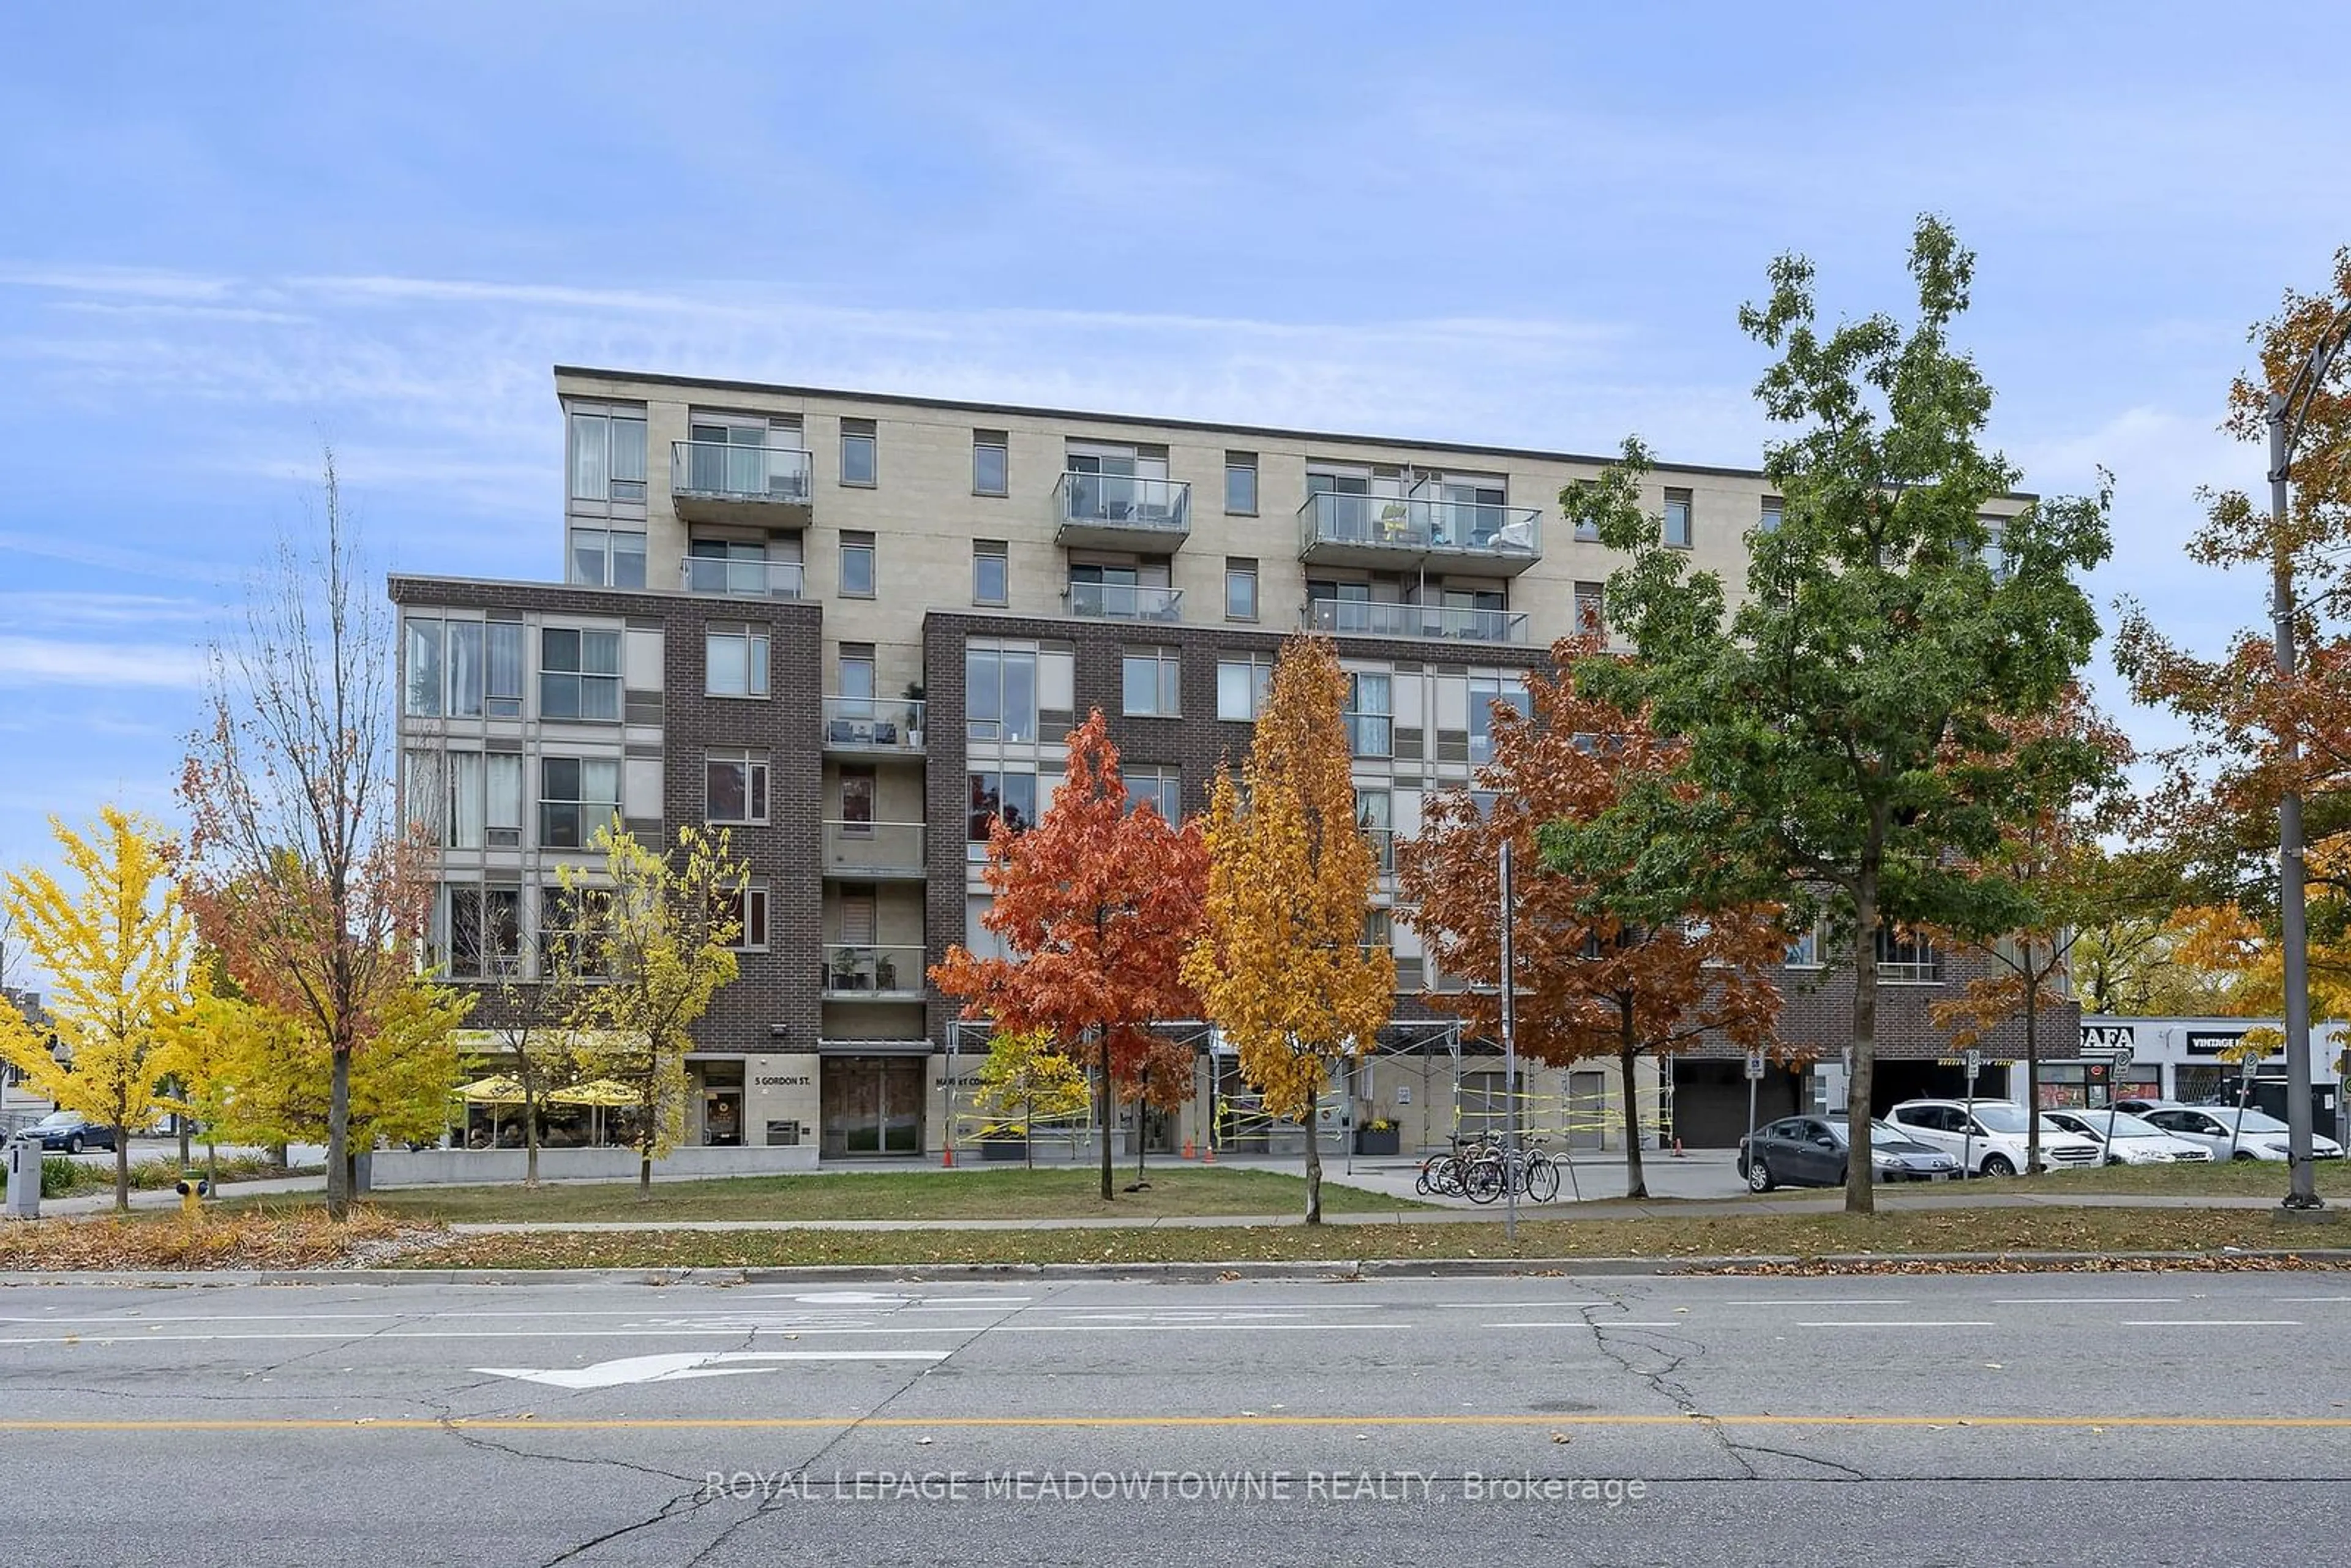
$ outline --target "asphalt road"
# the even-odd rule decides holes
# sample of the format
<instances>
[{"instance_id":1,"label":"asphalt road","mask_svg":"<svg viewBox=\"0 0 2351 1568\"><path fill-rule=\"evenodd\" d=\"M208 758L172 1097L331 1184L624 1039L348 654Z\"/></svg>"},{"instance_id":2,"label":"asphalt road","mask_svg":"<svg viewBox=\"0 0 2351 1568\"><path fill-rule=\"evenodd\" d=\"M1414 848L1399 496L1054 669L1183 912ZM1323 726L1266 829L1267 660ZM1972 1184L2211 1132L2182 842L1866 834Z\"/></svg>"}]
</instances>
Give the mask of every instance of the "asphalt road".
<instances>
[{"instance_id":1,"label":"asphalt road","mask_svg":"<svg viewBox=\"0 0 2351 1568\"><path fill-rule=\"evenodd\" d=\"M1173 1285L1012 1280L831 1289L775 1285L16 1287L0 1292L0 1524L15 1560L169 1564L939 1563L1418 1563L1494 1556L1532 1563L2187 1563L2334 1561L2351 1518L2351 1281L2325 1272L2220 1275L1454 1280Z\"/></svg>"}]
</instances>

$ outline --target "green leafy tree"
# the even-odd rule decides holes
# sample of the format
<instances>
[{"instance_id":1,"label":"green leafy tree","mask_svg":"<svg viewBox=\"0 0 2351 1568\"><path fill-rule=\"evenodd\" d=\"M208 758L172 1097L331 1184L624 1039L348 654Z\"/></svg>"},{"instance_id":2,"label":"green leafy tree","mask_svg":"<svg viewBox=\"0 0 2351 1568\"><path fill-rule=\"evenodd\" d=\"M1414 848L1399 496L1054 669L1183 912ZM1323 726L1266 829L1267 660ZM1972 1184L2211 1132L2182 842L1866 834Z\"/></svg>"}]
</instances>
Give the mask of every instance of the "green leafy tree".
<instances>
[{"instance_id":1,"label":"green leafy tree","mask_svg":"<svg viewBox=\"0 0 2351 1568\"><path fill-rule=\"evenodd\" d=\"M582 988L572 1019L583 1054L599 1073L635 1089L632 1144L640 1157L640 1198L649 1200L653 1163L674 1148L684 1132L688 1085L685 1058L694 1046L692 1030L720 988L735 979L738 967L732 948L741 931L741 901L746 877L725 832L682 827L668 858L608 826L598 829L590 847L604 859L593 873L568 865L558 873L562 889L584 911L578 927L583 971L598 980Z\"/></svg>"},{"instance_id":2,"label":"green leafy tree","mask_svg":"<svg viewBox=\"0 0 2351 1568\"><path fill-rule=\"evenodd\" d=\"M1024 1143L1024 1163L1033 1168L1033 1126L1040 1119L1051 1120L1083 1113L1092 1093L1084 1071L1056 1048L1050 1035L1042 1030L998 1031L992 1039L974 1099L977 1108L993 1121L983 1138L1010 1124L1018 1127Z\"/></svg>"},{"instance_id":3,"label":"green leafy tree","mask_svg":"<svg viewBox=\"0 0 2351 1568\"><path fill-rule=\"evenodd\" d=\"M1764 473L1784 503L1777 528L1752 529L1744 591L1733 599L1719 574L1697 570L1643 506L1651 461L1636 440L1597 482L1562 493L1567 513L1632 559L1608 581L1610 616L1640 653L1632 664L1593 663L1592 688L1687 744L1676 779L1635 789L1598 822L1547 829L1546 855L1594 879L1606 904L1622 913L1774 902L1825 915L1853 950L1850 1210L1872 1209L1869 1146L1880 933L1924 926L1992 937L2031 916L2017 884L1979 871L2022 805L2014 746L1999 724L2046 712L2065 692L2098 635L2097 615L2075 578L2109 553L2106 497L2010 502L2019 474L1980 441L1992 395L1971 359L1950 345L1949 329L1967 306L1974 260L1940 221L1919 221L1908 260L1918 311L1907 328L1884 313L1820 328L1811 264L1792 255L1772 265L1769 298L1740 314L1748 335L1779 354L1757 388L1767 414L1792 433L1766 445Z\"/></svg>"}]
</instances>

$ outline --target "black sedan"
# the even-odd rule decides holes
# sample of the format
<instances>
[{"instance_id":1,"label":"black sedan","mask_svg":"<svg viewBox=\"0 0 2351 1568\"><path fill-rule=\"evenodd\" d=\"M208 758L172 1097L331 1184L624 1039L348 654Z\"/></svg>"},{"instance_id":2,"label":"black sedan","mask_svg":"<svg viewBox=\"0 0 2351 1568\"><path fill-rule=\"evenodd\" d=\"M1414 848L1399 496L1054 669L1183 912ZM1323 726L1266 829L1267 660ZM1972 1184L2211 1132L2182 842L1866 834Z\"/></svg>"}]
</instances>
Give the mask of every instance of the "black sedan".
<instances>
[{"instance_id":1,"label":"black sedan","mask_svg":"<svg viewBox=\"0 0 2351 1568\"><path fill-rule=\"evenodd\" d=\"M1751 1150L1746 1138L1741 1140L1736 1166L1752 1192L1768 1192L1779 1186L1842 1186L1848 1169L1847 1131L1844 1123L1813 1115L1782 1118L1756 1130ZM1884 1122L1874 1122L1871 1149L1875 1181L1958 1179L1959 1165L1950 1155L1909 1139Z\"/></svg>"},{"instance_id":2,"label":"black sedan","mask_svg":"<svg viewBox=\"0 0 2351 1568\"><path fill-rule=\"evenodd\" d=\"M91 1122L76 1112L56 1111L16 1134L17 1140L38 1142L44 1150L79 1154L86 1148L114 1149L114 1135L112 1128Z\"/></svg>"}]
</instances>

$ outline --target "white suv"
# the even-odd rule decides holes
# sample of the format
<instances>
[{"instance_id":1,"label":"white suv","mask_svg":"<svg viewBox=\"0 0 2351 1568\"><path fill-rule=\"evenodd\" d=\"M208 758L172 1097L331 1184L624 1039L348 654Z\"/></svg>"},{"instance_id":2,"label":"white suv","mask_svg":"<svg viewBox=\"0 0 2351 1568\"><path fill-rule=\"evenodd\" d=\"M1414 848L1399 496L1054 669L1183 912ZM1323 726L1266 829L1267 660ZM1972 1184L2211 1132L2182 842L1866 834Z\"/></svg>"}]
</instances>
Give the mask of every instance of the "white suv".
<instances>
[{"instance_id":1,"label":"white suv","mask_svg":"<svg viewBox=\"0 0 2351 1568\"><path fill-rule=\"evenodd\" d=\"M2258 1110L2222 1106L2189 1106L2165 1101L2149 1105L2142 1118L2169 1135L2210 1149L2212 1159L2284 1161L2288 1157L2287 1124ZM2344 1157L2343 1146L2331 1138L2313 1134L2313 1155L2314 1159L2338 1159Z\"/></svg>"},{"instance_id":2,"label":"white suv","mask_svg":"<svg viewBox=\"0 0 2351 1568\"><path fill-rule=\"evenodd\" d=\"M1959 1156L1971 1176L2011 1176L2027 1167L2032 1128L2025 1107L2005 1100L1915 1100L1895 1105L1886 1119L1907 1136ZM2102 1154L2096 1142L2062 1129L2043 1116L2039 1141L2043 1169L2086 1168L2101 1164Z\"/></svg>"}]
</instances>

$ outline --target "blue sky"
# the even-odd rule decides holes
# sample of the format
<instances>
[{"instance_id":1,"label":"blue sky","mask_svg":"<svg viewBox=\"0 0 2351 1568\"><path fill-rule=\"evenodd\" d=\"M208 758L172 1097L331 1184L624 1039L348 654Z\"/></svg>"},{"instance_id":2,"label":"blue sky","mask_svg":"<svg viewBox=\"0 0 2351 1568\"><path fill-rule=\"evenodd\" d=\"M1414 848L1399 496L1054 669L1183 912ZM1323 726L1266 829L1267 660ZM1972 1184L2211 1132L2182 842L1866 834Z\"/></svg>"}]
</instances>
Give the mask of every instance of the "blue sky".
<instances>
[{"instance_id":1,"label":"blue sky","mask_svg":"<svg viewBox=\"0 0 2351 1568\"><path fill-rule=\"evenodd\" d=\"M1833 310L1901 306L1903 246L1918 210L1945 213L1981 258L1967 340L2000 392L1994 434L2043 492L2085 488L2101 461L2118 475L2117 554L2096 590L2137 593L2189 640L2209 645L2260 612L2261 585L2194 570L2179 556L2199 483L2258 484L2259 456L2213 431L2249 324L2351 237L2351 112L2332 69L2351 28L2340 6L2087 5L446 5L7 9L0 30L0 863L47 855L46 814L86 815L104 798L164 812L205 639L277 527L300 518L329 440L373 549L386 566L540 578L559 570L559 434L548 367L569 361L1604 452L1635 431L1671 458L1750 465L1765 432L1749 394L1763 359L1734 325L1775 252L1811 253Z\"/></svg>"}]
</instances>

